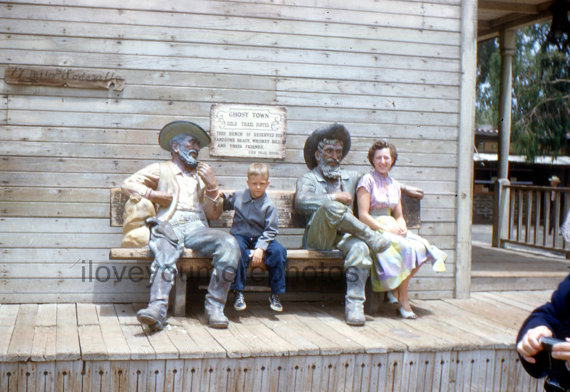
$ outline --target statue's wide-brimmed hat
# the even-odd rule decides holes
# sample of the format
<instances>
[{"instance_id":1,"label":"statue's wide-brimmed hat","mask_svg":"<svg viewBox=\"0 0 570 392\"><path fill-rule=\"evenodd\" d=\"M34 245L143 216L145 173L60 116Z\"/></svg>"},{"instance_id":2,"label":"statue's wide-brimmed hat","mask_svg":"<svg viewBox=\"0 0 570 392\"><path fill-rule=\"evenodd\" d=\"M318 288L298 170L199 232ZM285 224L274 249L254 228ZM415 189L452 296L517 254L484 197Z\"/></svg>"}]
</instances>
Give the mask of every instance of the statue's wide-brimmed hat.
<instances>
[{"instance_id":1,"label":"statue's wide-brimmed hat","mask_svg":"<svg viewBox=\"0 0 570 392\"><path fill-rule=\"evenodd\" d=\"M341 124L336 123L328 126L321 127L313 131L311 135L307 139L304 148L304 157L307 167L312 170L317 164L315 157L315 151L317 150L318 144L322 139L337 139L341 141L343 145L343 151L342 158L343 160L350 150L351 144L350 134L345 126Z\"/></svg>"},{"instance_id":2,"label":"statue's wide-brimmed hat","mask_svg":"<svg viewBox=\"0 0 570 392\"><path fill-rule=\"evenodd\" d=\"M210 137L203 128L193 122L185 121L174 121L164 126L159 133L159 144L164 150L170 151L170 140L175 136L182 134L186 134L192 137L198 141L201 149L202 148L209 145L211 141Z\"/></svg>"}]
</instances>

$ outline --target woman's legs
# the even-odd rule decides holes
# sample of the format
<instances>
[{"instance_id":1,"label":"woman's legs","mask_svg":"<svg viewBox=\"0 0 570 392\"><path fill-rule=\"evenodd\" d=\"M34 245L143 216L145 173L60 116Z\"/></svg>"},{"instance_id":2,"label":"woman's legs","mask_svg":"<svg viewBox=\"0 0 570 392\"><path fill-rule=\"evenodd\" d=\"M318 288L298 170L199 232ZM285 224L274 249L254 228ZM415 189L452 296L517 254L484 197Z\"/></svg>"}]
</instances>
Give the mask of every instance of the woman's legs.
<instances>
[{"instance_id":1,"label":"woman's legs","mask_svg":"<svg viewBox=\"0 0 570 392\"><path fill-rule=\"evenodd\" d=\"M409 315L409 317L404 314L400 309L400 312L403 317L410 318L414 318L418 317L413 313L413 311L409 302L408 292L408 288L409 282L413 275L418 271L419 267L417 267L412 270L410 274L400 285L400 286L391 292L398 298L398 302L401 304L401 309L405 311L405 313Z\"/></svg>"}]
</instances>

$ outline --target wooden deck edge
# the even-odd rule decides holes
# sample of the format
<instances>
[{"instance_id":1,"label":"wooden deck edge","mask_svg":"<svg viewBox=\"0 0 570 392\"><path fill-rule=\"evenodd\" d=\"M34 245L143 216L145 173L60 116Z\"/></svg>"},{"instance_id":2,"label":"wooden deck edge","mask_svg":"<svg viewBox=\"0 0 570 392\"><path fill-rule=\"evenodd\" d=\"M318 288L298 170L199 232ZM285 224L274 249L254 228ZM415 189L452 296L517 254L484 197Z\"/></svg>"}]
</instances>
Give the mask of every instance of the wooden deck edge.
<instances>
[{"instance_id":1,"label":"wooden deck edge","mask_svg":"<svg viewBox=\"0 0 570 392\"><path fill-rule=\"evenodd\" d=\"M132 390L141 385L152 386L152 390L199 390L212 389L217 391L256 390L262 385L271 390L330 390L332 379L339 390L378 391L421 390L447 390L458 384L465 390L521 391L537 391L543 381L533 379L524 372L516 355L512 350L495 350L479 349L467 351L361 353L333 355L304 355L280 357L262 356L255 358L208 358L133 360L86 360L39 363L27 362L1 362L1 384L6 392L45 390L74 390L78 391L105 390Z\"/></svg>"}]
</instances>

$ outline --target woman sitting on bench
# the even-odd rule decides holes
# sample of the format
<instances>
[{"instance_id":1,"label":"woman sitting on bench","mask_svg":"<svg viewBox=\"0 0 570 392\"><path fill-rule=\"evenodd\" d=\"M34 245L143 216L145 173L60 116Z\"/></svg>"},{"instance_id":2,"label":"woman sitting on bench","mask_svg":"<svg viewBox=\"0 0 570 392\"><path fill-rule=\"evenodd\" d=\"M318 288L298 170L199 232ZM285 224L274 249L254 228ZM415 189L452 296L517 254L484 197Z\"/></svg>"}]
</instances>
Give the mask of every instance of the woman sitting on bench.
<instances>
[{"instance_id":1,"label":"woman sitting on bench","mask_svg":"<svg viewBox=\"0 0 570 392\"><path fill-rule=\"evenodd\" d=\"M372 289L378 292L386 292L387 301L397 306L401 317L411 319L417 318L411 307L408 297L408 285L410 279L424 262L431 261L435 271L440 272L445 270L444 262L447 255L416 234L407 231L407 226L402 213L401 192L399 183L388 174L398 158L395 146L385 140L375 141L369 150L368 159L374 170L361 178L357 187L357 198L359 219L373 229L378 231L391 241L391 246L385 251L376 255L371 273Z\"/></svg>"}]
</instances>

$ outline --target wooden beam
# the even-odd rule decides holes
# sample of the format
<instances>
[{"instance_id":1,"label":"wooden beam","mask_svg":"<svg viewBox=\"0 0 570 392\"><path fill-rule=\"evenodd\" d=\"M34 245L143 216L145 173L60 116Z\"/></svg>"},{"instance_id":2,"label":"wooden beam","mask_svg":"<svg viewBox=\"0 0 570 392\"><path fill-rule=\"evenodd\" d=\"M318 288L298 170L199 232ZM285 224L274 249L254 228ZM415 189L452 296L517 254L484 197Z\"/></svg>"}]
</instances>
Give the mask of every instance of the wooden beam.
<instances>
[{"instance_id":1,"label":"wooden beam","mask_svg":"<svg viewBox=\"0 0 570 392\"><path fill-rule=\"evenodd\" d=\"M519 2L498 1L483 0L478 1L478 6L479 10L491 10L498 11L511 12L521 14L535 14L539 11L537 5L526 4L522 4Z\"/></svg>"},{"instance_id":2,"label":"wooden beam","mask_svg":"<svg viewBox=\"0 0 570 392\"><path fill-rule=\"evenodd\" d=\"M455 298L468 298L470 294L471 268L471 233L473 189L473 177L472 146L474 134L475 116L474 112L476 83L475 79L476 71L476 28L477 2L473 0L462 1L461 30L461 65L459 135L458 142L457 199L456 234L456 261Z\"/></svg>"}]
</instances>

